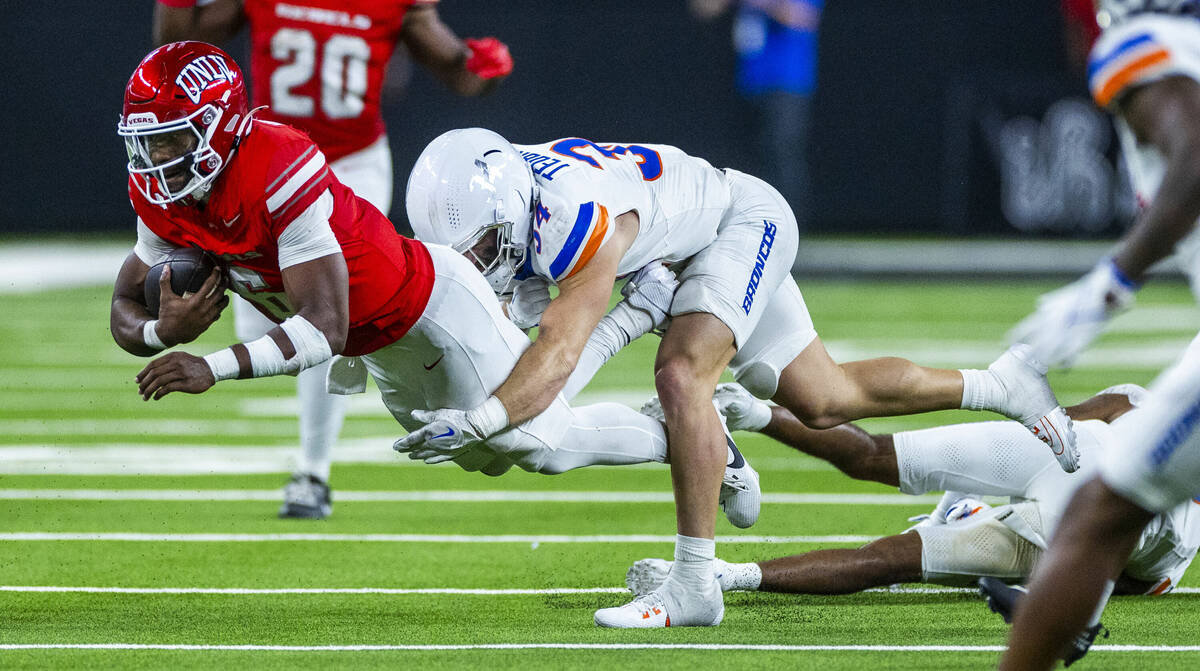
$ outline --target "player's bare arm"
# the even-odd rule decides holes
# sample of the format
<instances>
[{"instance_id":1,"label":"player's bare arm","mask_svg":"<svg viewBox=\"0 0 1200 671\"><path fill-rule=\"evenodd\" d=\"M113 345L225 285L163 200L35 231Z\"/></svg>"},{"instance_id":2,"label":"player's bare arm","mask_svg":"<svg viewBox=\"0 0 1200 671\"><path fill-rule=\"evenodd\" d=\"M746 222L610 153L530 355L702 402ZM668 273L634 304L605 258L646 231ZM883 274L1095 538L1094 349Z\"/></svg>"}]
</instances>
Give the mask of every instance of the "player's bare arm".
<instances>
[{"instance_id":1,"label":"player's bare arm","mask_svg":"<svg viewBox=\"0 0 1200 671\"><path fill-rule=\"evenodd\" d=\"M157 400L172 392L201 393L214 385L219 379L261 377L283 373L293 373L321 362L343 350L348 328L348 273L344 258L339 252L289 267L282 271L284 285L289 301L295 309L295 315L254 343L238 343L205 359L183 352L174 352L152 361L138 375L139 392L145 400ZM265 342L267 338L273 343L274 350Z\"/></svg>"},{"instance_id":2,"label":"player's bare arm","mask_svg":"<svg viewBox=\"0 0 1200 671\"><path fill-rule=\"evenodd\" d=\"M1166 163L1166 170L1160 187L1153 201L1139 219L1114 258L1116 265L1132 280L1140 282L1149 268L1157 261L1171 254L1179 240L1192 230L1200 212L1200 83L1190 78L1177 76L1168 78L1133 91L1122 104L1122 115L1140 143L1154 146L1161 152Z\"/></svg>"},{"instance_id":3,"label":"player's bare arm","mask_svg":"<svg viewBox=\"0 0 1200 671\"><path fill-rule=\"evenodd\" d=\"M158 320L152 326L159 341L168 347L193 341L217 320L229 301L224 292L223 280L219 269L215 269L198 293L185 297L175 294L171 287L169 267L160 275L159 288L161 297L158 318L151 315L144 303L144 282L149 268L136 254L130 253L120 270L114 288L110 312L110 330L117 344L125 350L139 356L153 356L162 349L147 342L145 332L148 322Z\"/></svg>"},{"instance_id":4,"label":"player's bare arm","mask_svg":"<svg viewBox=\"0 0 1200 671\"><path fill-rule=\"evenodd\" d=\"M223 43L234 37L245 23L241 0L215 0L202 6L169 6L161 2L156 3L153 28L153 38L156 45L185 40L197 40L213 43ZM174 2L175 5L186 5L186 3Z\"/></svg>"},{"instance_id":5,"label":"player's bare arm","mask_svg":"<svg viewBox=\"0 0 1200 671\"><path fill-rule=\"evenodd\" d=\"M493 38L462 41L441 19L433 5L418 5L412 7L405 16L400 38L408 48L414 60L426 68L455 93L465 96L476 96L490 92L512 70L512 61L506 46Z\"/></svg>"},{"instance_id":6,"label":"player's bare arm","mask_svg":"<svg viewBox=\"0 0 1200 671\"><path fill-rule=\"evenodd\" d=\"M494 394L503 404L508 414L510 424L518 424L543 412L562 389L578 361L585 344L607 309L620 260L633 242L638 230L638 216L636 212L629 212L616 217L613 237L597 251L594 257L579 272L559 282L559 296L551 301L542 317L537 339L521 357L507 379Z\"/></svg>"}]
</instances>

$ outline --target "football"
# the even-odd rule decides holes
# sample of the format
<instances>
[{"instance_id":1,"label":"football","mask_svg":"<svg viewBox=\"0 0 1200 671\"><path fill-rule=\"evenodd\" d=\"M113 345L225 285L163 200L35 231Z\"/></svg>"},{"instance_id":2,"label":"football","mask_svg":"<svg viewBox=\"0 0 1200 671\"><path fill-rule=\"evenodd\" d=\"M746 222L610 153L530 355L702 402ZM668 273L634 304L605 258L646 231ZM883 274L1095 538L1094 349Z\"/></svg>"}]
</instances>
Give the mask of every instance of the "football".
<instances>
[{"instance_id":1,"label":"football","mask_svg":"<svg viewBox=\"0 0 1200 671\"><path fill-rule=\"evenodd\" d=\"M160 299L160 277L165 267L169 265L171 269L171 286L175 293L181 296L187 296L199 290L217 264L216 258L211 254L197 248L181 248L171 252L164 260L152 266L147 273L144 284L145 303L150 313L157 318Z\"/></svg>"}]
</instances>

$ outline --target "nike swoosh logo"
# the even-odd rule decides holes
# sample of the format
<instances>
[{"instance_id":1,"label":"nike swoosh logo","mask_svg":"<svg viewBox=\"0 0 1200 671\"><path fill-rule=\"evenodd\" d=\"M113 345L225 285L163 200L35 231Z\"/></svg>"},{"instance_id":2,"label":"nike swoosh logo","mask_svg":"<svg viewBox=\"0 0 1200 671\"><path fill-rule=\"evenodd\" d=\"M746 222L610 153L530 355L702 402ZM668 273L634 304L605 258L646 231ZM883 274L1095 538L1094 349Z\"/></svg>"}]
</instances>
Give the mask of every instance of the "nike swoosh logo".
<instances>
[{"instance_id":1,"label":"nike swoosh logo","mask_svg":"<svg viewBox=\"0 0 1200 671\"><path fill-rule=\"evenodd\" d=\"M427 371L431 370L439 364L444 357L444 354L441 356L431 364L427 365L422 364Z\"/></svg>"},{"instance_id":2,"label":"nike swoosh logo","mask_svg":"<svg viewBox=\"0 0 1200 671\"><path fill-rule=\"evenodd\" d=\"M726 436L727 444L733 455L733 460L727 464L727 468L739 469L745 466L745 461L742 455L733 441L729 436Z\"/></svg>"},{"instance_id":3,"label":"nike swoosh logo","mask_svg":"<svg viewBox=\"0 0 1200 671\"><path fill-rule=\"evenodd\" d=\"M453 436L455 432L453 429L448 429L447 432L433 437L432 439L436 439Z\"/></svg>"},{"instance_id":4,"label":"nike swoosh logo","mask_svg":"<svg viewBox=\"0 0 1200 671\"><path fill-rule=\"evenodd\" d=\"M226 228L230 227L241 217L241 213L239 213L234 217L228 221L222 220Z\"/></svg>"}]
</instances>

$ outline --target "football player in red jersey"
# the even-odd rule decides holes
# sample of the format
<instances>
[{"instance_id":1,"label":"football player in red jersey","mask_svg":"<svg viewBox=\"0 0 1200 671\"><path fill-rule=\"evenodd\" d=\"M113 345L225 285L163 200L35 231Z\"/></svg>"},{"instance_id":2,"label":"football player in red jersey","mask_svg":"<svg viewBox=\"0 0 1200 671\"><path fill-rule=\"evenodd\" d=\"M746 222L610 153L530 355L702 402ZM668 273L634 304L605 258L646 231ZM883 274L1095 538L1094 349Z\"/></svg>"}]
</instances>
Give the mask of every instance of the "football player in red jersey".
<instances>
[{"instance_id":1,"label":"football player in red jersey","mask_svg":"<svg viewBox=\"0 0 1200 671\"><path fill-rule=\"evenodd\" d=\"M291 0L158 0L153 34L158 45L187 38L222 43L248 24L251 43L252 104L269 106L258 117L303 129L321 149L338 179L385 214L391 210L393 167L381 111L381 94L388 61L402 41L414 58L456 93L472 97L492 89L513 67L506 45L493 38L460 40L438 17L435 0ZM314 518L326 517L331 509L328 483L332 448L342 424L345 399L325 393L326 366L298 375L301 449L297 470L287 487L280 516ZM239 338L252 341L275 326L244 301L234 299L234 314Z\"/></svg>"},{"instance_id":2,"label":"football player in red jersey","mask_svg":"<svg viewBox=\"0 0 1200 671\"><path fill-rule=\"evenodd\" d=\"M266 335L199 357L178 350L153 359L137 376L140 394L148 401L173 392L202 393L221 380L295 373L334 358L329 383L339 393L361 392L369 372L393 415L410 432L425 424L433 407L486 408L470 417L480 427L509 421L489 398L531 342L505 315L486 279L463 255L450 248L403 238L378 210L346 188L331 171L322 152L302 133L287 126L254 118L237 65L217 47L195 41L159 47L142 61L128 83L118 131L125 139L129 157L129 198L138 217L138 241L117 276L110 316L115 342L131 353L150 357L165 348L192 341L217 319L223 306L221 274L215 271L203 289L187 298L175 295L164 271L159 315L153 319L142 301L147 270L176 247L195 246L213 253L226 264L232 287L276 324ZM452 458L462 468L498 475L515 465L531 472L556 473L583 466L627 464L666 460L665 431L659 422L617 403L572 408L561 394L544 414L469 446ZM588 347L599 355L582 359L569 386L580 389L605 359L629 341L665 323L669 302L655 299L673 293L673 276L653 263L634 277L642 284L603 319ZM479 189L497 189L514 170L531 179L527 162L489 157L490 177L477 183ZM532 204L509 199L514 216L524 216ZM431 462L450 460L445 455L415 453L409 456Z\"/></svg>"}]
</instances>

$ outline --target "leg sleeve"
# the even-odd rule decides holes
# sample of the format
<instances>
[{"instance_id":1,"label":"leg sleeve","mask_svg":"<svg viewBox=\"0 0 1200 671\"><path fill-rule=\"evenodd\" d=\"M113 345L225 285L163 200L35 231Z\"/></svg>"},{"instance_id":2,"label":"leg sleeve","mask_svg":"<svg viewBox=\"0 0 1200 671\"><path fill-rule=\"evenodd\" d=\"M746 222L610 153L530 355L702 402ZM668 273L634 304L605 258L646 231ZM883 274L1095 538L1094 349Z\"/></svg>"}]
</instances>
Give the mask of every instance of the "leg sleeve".
<instances>
[{"instance_id":1,"label":"leg sleeve","mask_svg":"<svg viewBox=\"0 0 1200 671\"><path fill-rule=\"evenodd\" d=\"M494 451L505 456L524 470L546 474L556 474L577 468L596 465L621 465L666 461L666 435L661 423L620 404L602 403L571 409L560 397L547 411L523 424L488 440L487 444ZM549 431L539 425L548 423L565 425L565 432ZM552 445L539 438L548 434L558 434L562 437Z\"/></svg>"},{"instance_id":2,"label":"leg sleeve","mask_svg":"<svg viewBox=\"0 0 1200 671\"><path fill-rule=\"evenodd\" d=\"M900 480L900 491L909 494L920 494L931 491L956 490L985 495L1008 496L1024 496L1037 475L1048 467L1059 468L1050 451L1017 422L979 422L898 433L894 437Z\"/></svg>"}]
</instances>

